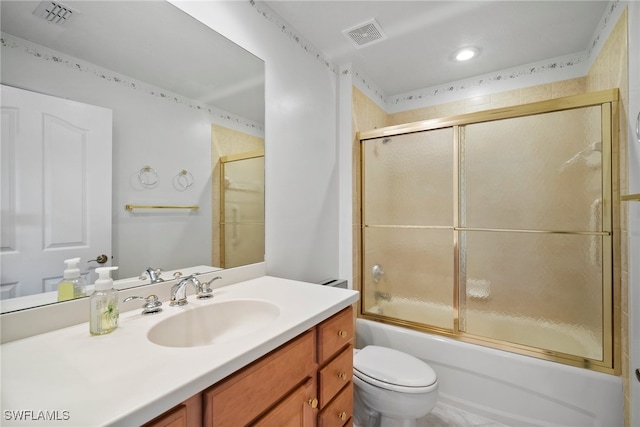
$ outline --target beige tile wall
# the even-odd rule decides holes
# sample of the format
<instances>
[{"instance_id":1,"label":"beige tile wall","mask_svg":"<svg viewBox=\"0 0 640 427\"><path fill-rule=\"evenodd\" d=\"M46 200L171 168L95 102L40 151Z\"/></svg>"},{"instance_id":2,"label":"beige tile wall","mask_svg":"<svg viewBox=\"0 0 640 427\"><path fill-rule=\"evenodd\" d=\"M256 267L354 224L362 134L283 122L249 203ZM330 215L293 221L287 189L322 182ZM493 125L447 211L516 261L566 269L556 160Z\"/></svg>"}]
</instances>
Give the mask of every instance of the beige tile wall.
<instances>
[{"instance_id":1,"label":"beige tile wall","mask_svg":"<svg viewBox=\"0 0 640 427\"><path fill-rule=\"evenodd\" d=\"M395 125L430 119L445 117L523 104L585 93L586 89L586 77L573 79L526 88L471 98L464 100L418 109L391 114L388 120L390 125Z\"/></svg>"},{"instance_id":2,"label":"beige tile wall","mask_svg":"<svg viewBox=\"0 0 640 427\"><path fill-rule=\"evenodd\" d=\"M629 189L627 160L628 156L627 121L628 113L628 74L627 11L625 10L593 64L587 76L586 85L586 91L595 91L613 88L618 88L620 92L619 121L618 135L619 147L618 151L613 153L614 161L618 162L619 179L614 181L614 199L618 198L620 194L627 194ZM625 426L630 427L630 387L631 375L629 367L629 308L628 289L629 285L628 276L629 269L628 260L628 215L627 204L614 205L614 245L618 245L621 249L621 258L614 261L614 274L620 278L621 288L614 299L620 315L618 326L621 336L620 347L622 375L624 386L625 412Z\"/></svg>"}]
</instances>

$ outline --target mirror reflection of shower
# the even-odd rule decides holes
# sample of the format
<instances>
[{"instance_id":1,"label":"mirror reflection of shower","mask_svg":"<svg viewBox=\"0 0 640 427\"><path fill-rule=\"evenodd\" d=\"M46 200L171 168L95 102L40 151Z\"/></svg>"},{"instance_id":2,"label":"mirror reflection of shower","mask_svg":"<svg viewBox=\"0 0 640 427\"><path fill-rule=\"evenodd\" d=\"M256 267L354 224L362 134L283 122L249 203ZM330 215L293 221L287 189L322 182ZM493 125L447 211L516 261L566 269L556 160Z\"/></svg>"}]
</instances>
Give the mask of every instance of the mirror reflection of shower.
<instances>
[{"instance_id":1,"label":"mirror reflection of shower","mask_svg":"<svg viewBox=\"0 0 640 427\"><path fill-rule=\"evenodd\" d=\"M220 216L221 264L226 268L264 261L264 151L255 151L235 155L225 156L220 159L221 167L221 197Z\"/></svg>"}]
</instances>

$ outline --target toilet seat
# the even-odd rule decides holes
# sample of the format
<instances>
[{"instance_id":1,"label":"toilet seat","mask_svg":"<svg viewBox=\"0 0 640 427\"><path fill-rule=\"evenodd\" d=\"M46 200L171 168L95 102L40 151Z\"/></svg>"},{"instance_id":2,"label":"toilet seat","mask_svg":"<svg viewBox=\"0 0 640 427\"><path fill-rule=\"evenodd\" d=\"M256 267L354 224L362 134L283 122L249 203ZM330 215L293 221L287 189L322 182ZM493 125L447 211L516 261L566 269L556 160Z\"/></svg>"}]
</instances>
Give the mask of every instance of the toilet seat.
<instances>
[{"instance_id":1,"label":"toilet seat","mask_svg":"<svg viewBox=\"0 0 640 427\"><path fill-rule=\"evenodd\" d=\"M390 348L370 345L354 354L354 376L374 386L393 391L408 393L424 393L429 392L437 381L437 377L433 369L419 359L407 354Z\"/></svg>"}]
</instances>

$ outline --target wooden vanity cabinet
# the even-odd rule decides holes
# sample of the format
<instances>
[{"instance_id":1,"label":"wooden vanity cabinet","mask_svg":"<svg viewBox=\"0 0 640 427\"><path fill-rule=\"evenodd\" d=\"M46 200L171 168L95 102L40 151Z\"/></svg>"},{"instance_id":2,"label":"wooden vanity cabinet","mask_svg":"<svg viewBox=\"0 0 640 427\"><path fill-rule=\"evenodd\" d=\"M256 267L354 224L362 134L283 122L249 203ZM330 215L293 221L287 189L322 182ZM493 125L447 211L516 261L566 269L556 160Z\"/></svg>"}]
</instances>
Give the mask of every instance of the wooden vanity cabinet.
<instances>
[{"instance_id":1,"label":"wooden vanity cabinet","mask_svg":"<svg viewBox=\"0 0 640 427\"><path fill-rule=\"evenodd\" d=\"M244 368L146 424L144 427L237 427L244 426L267 427L339 427L352 425L353 397L352 373L353 367L353 310L349 307Z\"/></svg>"}]
</instances>

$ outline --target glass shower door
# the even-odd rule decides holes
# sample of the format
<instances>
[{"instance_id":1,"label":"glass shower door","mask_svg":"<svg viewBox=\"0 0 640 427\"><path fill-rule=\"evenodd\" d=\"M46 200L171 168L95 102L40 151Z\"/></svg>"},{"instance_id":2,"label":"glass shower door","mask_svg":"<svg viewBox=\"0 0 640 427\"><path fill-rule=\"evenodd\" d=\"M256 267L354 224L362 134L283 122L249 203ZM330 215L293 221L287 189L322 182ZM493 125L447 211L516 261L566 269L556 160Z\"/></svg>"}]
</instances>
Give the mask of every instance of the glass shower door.
<instances>
[{"instance_id":1,"label":"glass shower door","mask_svg":"<svg viewBox=\"0 0 640 427\"><path fill-rule=\"evenodd\" d=\"M460 299L460 330L480 337L603 361L603 332L607 325L607 319L603 312L607 296L603 294L603 280L611 275L611 259L602 255L611 253L611 220L604 207L611 202L603 172L603 157L610 157L610 140L604 140L601 123L601 106L466 125L461 135L459 295Z\"/></svg>"},{"instance_id":2,"label":"glass shower door","mask_svg":"<svg viewBox=\"0 0 640 427\"><path fill-rule=\"evenodd\" d=\"M454 240L453 221L453 131L451 127L437 130L366 141L362 143L363 251L363 308L364 312L421 324L428 324L449 330L453 329L453 244Z\"/></svg>"}]
</instances>

